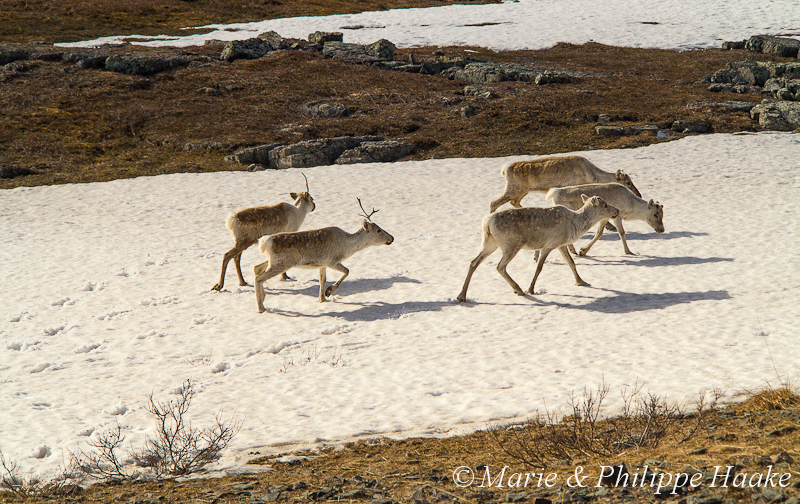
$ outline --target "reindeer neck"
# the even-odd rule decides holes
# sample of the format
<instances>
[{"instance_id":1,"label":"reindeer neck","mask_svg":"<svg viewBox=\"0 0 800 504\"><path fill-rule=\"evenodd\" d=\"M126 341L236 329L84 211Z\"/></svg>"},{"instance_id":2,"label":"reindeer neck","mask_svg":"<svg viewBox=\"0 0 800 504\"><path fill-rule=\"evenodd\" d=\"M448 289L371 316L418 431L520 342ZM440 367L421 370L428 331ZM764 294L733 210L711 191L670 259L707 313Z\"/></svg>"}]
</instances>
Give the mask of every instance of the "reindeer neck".
<instances>
[{"instance_id":1,"label":"reindeer neck","mask_svg":"<svg viewBox=\"0 0 800 504\"><path fill-rule=\"evenodd\" d=\"M590 204L586 204L576 212L577 216L575 220L573 221L580 237L581 236L586 233L597 222L597 210Z\"/></svg>"}]
</instances>

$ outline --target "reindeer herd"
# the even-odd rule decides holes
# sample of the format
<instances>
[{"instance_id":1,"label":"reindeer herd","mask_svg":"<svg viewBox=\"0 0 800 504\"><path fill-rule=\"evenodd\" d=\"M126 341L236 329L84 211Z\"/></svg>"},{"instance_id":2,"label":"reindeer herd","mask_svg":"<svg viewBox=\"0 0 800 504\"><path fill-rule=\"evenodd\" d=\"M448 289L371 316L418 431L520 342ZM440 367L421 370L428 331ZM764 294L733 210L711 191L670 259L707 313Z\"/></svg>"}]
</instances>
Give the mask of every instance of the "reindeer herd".
<instances>
[{"instance_id":1,"label":"reindeer herd","mask_svg":"<svg viewBox=\"0 0 800 504\"><path fill-rule=\"evenodd\" d=\"M507 266L521 249L535 250L536 271L527 292L533 295L535 284L549 253L557 249L570 267L579 286L589 286L580 277L570 253L584 256L601 236L609 221L614 221L626 254L632 254L626 240L622 220L645 220L657 233L663 233L663 206L653 200L645 201L627 174L619 170L615 173L603 171L588 160L579 156L554 156L509 163L500 168L506 182L504 193L490 204L490 213L482 221L483 236L480 253L472 260L457 302L464 302L472 275L478 266L499 247L503 255L496 268L518 296L526 294L505 270ZM240 285L247 286L240 268L241 252L257 243L260 252L266 254L267 260L254 267L256 300L259 313L265 312L263 282L280 274L287 280L286 272L292 268L319 269L320 284L319 302L324 302L335 293L350 271L341 262L357 252L371 246L392 244L394 238L371 220L377 209L368 214L358 199L364 219L360 228L352 234L336 227L298 231L306 215L316 208L305 175L306 192L290 193L295 205L285 203L239 210L227 216L226 225L234 239L234 247L224 254L219 282L212 288L219 291L223 287L227 265L233 258ZM543 193L557 205L552 207L521 207L521 200L531 191ZM597 230L591 242L576 253L573 244L597 223ZM326 288L326 268L342 272L341 278ZM513 208L495 211L508 201Z\"/></svg>"}]
</instances>

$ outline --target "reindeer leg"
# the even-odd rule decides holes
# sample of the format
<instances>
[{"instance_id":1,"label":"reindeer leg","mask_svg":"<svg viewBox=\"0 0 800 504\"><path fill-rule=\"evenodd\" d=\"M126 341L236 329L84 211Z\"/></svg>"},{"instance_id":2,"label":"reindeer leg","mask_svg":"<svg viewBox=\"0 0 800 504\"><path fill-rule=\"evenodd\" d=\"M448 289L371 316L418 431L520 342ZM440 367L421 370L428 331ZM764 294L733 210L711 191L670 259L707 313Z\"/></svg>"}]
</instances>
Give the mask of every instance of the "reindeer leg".
<instances>
[{"instance_id":1,"label":"reindeer leg","mask_svg":"<svg viewBox=\"0 0 800 504\"><path fill-rule=\"evenodd\" d=\"M240 286L249 286L244 279L242 273L240 264L242 252L240 252L233 258L235 265L236 270L238 277Z\"/></svg>"},{"instance_id":2,"label":"reindeer leg","mask_svg":"<svg viewBox=\"0 0 800 504\"><path fill-rule=\"evenodd\" d=\"M258 312L262 314L265 310L263 303L265 295L263 287L263 283L275 276L286 271L287 269L280 265L274 264L269 264L269 260L259 264L254 267L255 281L254 280Z\"/></svg>"},{"instance_id":3,"label":"reindeer leg","mask_svg":"<svg viewBox=\"0 0 800 504\"><path fill-rule=\"evenodd\" d=\"M534 294L534 289L535 283L537 279L540 274L547 257L552 250L553 249L542 249L537 262L537 267L533 278L530 286L527 292L530 294Z\"/></svg>"},{"instance_id":4,"label":"reindeer leg","mask_svg":"<svg viewBox=\"0 0 800 504\"><path fill-rule=\"evenodd\" d=\"M481 252L471 261L468 273L465 280L461 293L456 298L458 303L465 302L468 287L472 276L477 267L490 255L499 247L495 239L490 235L488 240L483 245Z\"/></svg>"},{"instance_id":5,"label":"reindeer leg","mask_svg":"<svg viewBox=\"0 0 800 504\"><path fill-rule=\"evenodd\" d=\"M244 249L240 248L237 243L237 246L236 246L224 254L220 277L219 282L211 289L217 291L221 290L224 284L225 275L227 266L230 260L240 256ZM238 265L238 262L235 262L240 280L241 278L241 272Z\"/></svg>"},{"instance_id":6,"label":"reindeer leg","mask_svg":"<svg viewBox=\"0 0 800 504\"><path fill-rule=\"evenodd\" d=\"M575 244L568 244L568 249L571 254L578 255L578 252L575 250L574 245Z\"/></svg>"},{"instance_id":7,"label":"reindeer leg","mask_svg":"<svg viewBox=\"0 0 800 504\"><path fill-rule=\"evenodd\" d=\"M517 247L503 250L503 255L496 268L500 274L509 284L512 288L515 294L522 296L526 293L522 290L519 286L509 275L506 270L507 266L516 255L520 249Z\"/></svg>"},{"instance_id":8,"label":"reindeer leg","mask_svg":"<svg viewBox=\"0 0 800 504\"><path fill-rule=\"evenodd\" d=\"M566 246L563 246L558 248L567 263L571 269L575 277L576 285L581 286L590 286L589 284L582 280L577 271L576 266Z\"/></svg>"},{"instance_id":9,"label":"reindeer leg","mask_svg":"<svg viewBox=\"0 0 800 504\"><path fill-rule=\"evenodd\" d=\"M323 266L319 268L319 276L320 280L319 281L320 285L319 296L319 302L321 303L326 302L325 294L326 276L326 268L327 267Z\"/></svg>"},{"instance_id":10,"label":"reindeer leg","mask_svg":"<svg viewBox=\"0 0 800 504\"><path fill-rule=\"evenodd\" d=\"M632 251L629 248L627 244L626 235L625 231L622 225L622 217L618 217L614 219L618 232L623 244L624 251L626 255L634 255Z\"/></svg>"},{"instance_id":11,"label":"reindeer leg","mask_svg":"<svg viewBox=\"0 0 800 504\"><path fill-rule=\"evenodd\" d=\"M330 267L335 270L343 273L343 276L336 282L325 290L325 296L328 297L332 296L338 289L344 279L349 275L349 271L343 264L338 263Z\"/></svg>"},{"instance_id":12,"label":"reindeer leg","mask_svg":"<svg viewBox=\"0 0 800 504\"><path fill-rule=\"evenodd\" d=\"M581 248L579 256L586 256L590 249L603 234L605 224L609 221L601 221L598 226L596 233L594 237L587 246Z\"/></svg>"}]
</instances>

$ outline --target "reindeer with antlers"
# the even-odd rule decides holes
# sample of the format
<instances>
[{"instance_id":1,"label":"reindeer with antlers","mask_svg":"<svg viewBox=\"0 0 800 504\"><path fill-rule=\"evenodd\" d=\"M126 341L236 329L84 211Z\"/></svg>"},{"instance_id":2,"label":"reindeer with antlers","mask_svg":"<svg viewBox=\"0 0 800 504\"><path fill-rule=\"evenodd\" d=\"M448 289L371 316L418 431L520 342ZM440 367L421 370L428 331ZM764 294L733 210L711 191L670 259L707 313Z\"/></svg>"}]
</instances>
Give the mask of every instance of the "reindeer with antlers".
<instances>
[{"instance_id":1,"label":"reindeer with antlers","mask_svg":"<svg viewBox=\"0 0 800 504\"><path fill-rule=\"evenodd\" d=\"M259 313L263 313L265 309L263 303L265 295L263 285L268 279L283 273L292 268L319 269L320 284L319 302L324 302L337 291L342 282L350 272L341 262L357 252L371 246L392 244L394 238L370 219L378 210L373 209L368 215L357 197L365 218L360 228L352 234L336 227L329 227L320 229L296 232L284 232L260 238L258 242L259 251L267 254L268 260L254 267L257 304ZM331 268L344 274L339 280L326 288L326 268Z\"/></svg>"},{"instance_id":2,"label":"reindeer with antlers","mask_svg":"<svg viewBox=\"0 0 800 504\"><path fill-rule=\"evenodd\" d=\"M226 220L226 227L230 230L235 242L234 247L224 254L219 282L212 289L220 291L224 284L226 269L229 262L233 258L240 286L248 286L243 277L240 265L242 252L254 244L263 236L281 232L290 232L298 230L307 214L315 209L315 205L311 196L307 178L301 173L305 179L306 187L306 192L290 193L290 197L294 200L294 205L283 202L275 205L247 208L230 213ZM284 272L283 279L289 279Z\"/></svg>"}]
</instances>

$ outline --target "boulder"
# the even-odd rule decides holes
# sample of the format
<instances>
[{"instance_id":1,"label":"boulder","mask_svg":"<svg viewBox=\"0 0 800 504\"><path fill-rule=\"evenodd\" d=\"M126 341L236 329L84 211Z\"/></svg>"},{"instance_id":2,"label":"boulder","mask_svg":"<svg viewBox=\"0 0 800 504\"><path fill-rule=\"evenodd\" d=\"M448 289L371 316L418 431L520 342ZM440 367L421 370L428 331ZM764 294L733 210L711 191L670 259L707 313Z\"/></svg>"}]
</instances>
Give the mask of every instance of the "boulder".
<instances>
[{"instance_id":1,"label":"boulder","mask_svg":"<svg viewBox=\"0 0 800 504\"><path fill-rule=\"evenodd\" d=\"M29 58L31 53L27 50L10 48L8 47L0 46L0 65L5 65L12 62L20 60L25 60Z\"/></svg>"},{"instance_id":2,"label":"boulder","mask_svg":"<svg viewBox=\"0 0 800 504\"><path fill-rule=\"evenodd\" d=\"M769 69L763 66L753 66L742 68L739 72L741 76L749 85L758 86L763 86L766 81L771 77Z\"/></svg>"},{"instance_id":3,"label":"boulder","mask_svg":"<svg viewBox=\"0 0 800 504\"><path fill-rule=\"evenodd\" d=\"M385 39L381 39L377 41L365 46L365 52L369 55L377 58L381 61L393 61L396 47L393 43Z\"/></svg>"},{"instance_id":4,"label":"boulder","mask_svg":"<svg viewBox=\"0 0 800 504\"><path fill-rule=\"evenodd\" d=\"M369 136L361 137L339 137L305 141L290 145L273 149L269 153L270 164L278 169L293 168L300 168L333 164L346 150L354 148L364 142L381 141L383 137Z\"/></svg>"},{"instance_id":5,"label":"boulder","mask_svg":"<svg viewBox=\"0 0 800 504\"><path fill-rule=\"evenodd\" d=\"M435 57L425 59L420 62L420 73L428 75L433 75L443 73L451 69L456 70L464 68L468 64L476 61L471 59L462 57L434 56ZM452 80L452 75L446 75Z\"/></svg>"},{"instance_id":6,"label":"boulder","mask_svg":"<svg viewBox=\"0 0 800 504\"><path fill-rule=\"evenodd\" d=\"M722 50L738 50L745 49L746 41L727 41L722 43Z\"/></svg>"},{"instance_id":7,"label":"boulder","mask_svg":"<svg viewBox=\"0 0 800 504\"><path fill-rule=\"evenodd\" d=\"M746 43L746 49L756 53L775 54L784 57L793 57L797 58L800 50L800 40L789 38L764 35L757 35L751 37Z\"/></svg>"},{"instance_id":8,"label":"boulder","mask_svg":"<svg viewBox=\"0 0 800 504\"><path fill-rule=\"evenodd\" d=\"M698 122L694 122L674 121L670 130L683 133L708 133L708 127L706 123L702 121Z\"/></svg>"},{"instance_id":9,"label":"boulder","mask_svg":"<svg viewBox=\"0 0 800 504\"><path fill-rule=\"evenodd\" d=\"M321 103L309 103L301 106L301 113L310 117L325 118L344 117L349 115L353 112L351 109L341 104Z\"/></svg>"},{"instance_id":10,"label":"boulder","mask_svg":"<svg viewBox=\"0 0 800 504\"><path fill-rule=\"evenodd\" d=\"M415 146L412 144L390 140L385 141L370 141L364 142L353 148L345 151L336 159L335 164L349 164L379 162L393 162L413 152Z\"/></svg>"},{"instance_id":11,"label":"boulder","mask_svg":"<svg viewBox=\"0 0 800 504\"><path fill-rule=\"evenodd\" d=\"M315 44L322 46L327 42L343 42L343 32L327 32L317 31L308 35L308 40L310 43Z\"/></svg>"},{"instance_id":12,"label":"boulder","mask_svg":"<svg viewBox=\"0 0 800 504\"><path fill-rule=\"evenodd\" d=\"M220 60L231 61L238 59L257 59L265 56L271 52L289 47L289 43L282 37L274 31L270 31L261 34L254 38L243 40L237 40L226 43L220 55Z\"/></svg>"},{"instance_id":13,"label":"boulder","mask_svg":"<svg viewBox=\"0 0 800 504\"><path fill-rule=\"evenodd\" d=\"M105 61L105 70L131 75L150 75L189 65L190 59L180 56L142 55L132 55L126 54L122 55L109 56Z\"/></svg>"},{"instance_id":14,"label":"boulder","mask_svg":"<svg viewBox=\"0 0 800 504\"><path fill-rule=\"evenodd\" d=\"M326 58L337 58L347 62L363 64L373 64L385 61L390 61L388 57L393 57L394 51L394 45L390 42L383 39L367 46L364 45L332 41L325 42L322 52Z\"/></svg>"},{"instance_id":15,"label":"boulder","mask_svg":"<svg viewBox=\"0 0 800 504\"><path fill-rule=\"evenodd\" d=\"M271 167L269 154L273 149L284 146L284 143L272 143L250 148L244 149L224 158L226 161L246 165L256 164Z\"/></svg>"},{"instance_id":16,"label":"boulder","mask_svg":"<svg viewBox=\"0 0 800 504\"><path fill-rule=\"evenodd\" d=\"M780 101L774 102L764 102L753 107L750 112L752 118L759 121L759 125L764 129L778 131L791 131L800 128L800 102Z\"/></svg>"}]
</instances>

